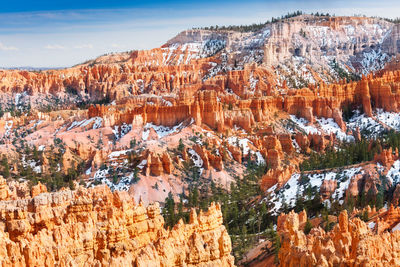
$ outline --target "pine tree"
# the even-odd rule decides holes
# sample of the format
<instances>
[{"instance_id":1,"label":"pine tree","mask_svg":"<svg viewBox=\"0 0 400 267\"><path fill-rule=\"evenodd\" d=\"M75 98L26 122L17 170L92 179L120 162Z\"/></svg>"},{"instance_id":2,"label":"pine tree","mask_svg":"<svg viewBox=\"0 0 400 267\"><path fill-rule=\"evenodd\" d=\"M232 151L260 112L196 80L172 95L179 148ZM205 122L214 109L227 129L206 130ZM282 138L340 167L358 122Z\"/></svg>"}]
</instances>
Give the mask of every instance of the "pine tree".
<instances>
[{"instance_id":1,"label":"pine tree","mask_svg":"<svg viewBox=\"0 0 400 267\"><path fill-rule=\"evenodd\" d=\"M169 192L168 196L165 201L165 206L163 211L164 213L164 218L167 226L172 227L175 223L175 202L173 196L171 192Z\"/></svg>"},{"instance_id":2,"label":"pine tree","mask_svg":"<svg viewBox=\"0 0 400 267\"><path fill-rule=\"evenodd\" d=\"M4 178L8 178L10 175L10 173L8 161L6 156L3 156L1 164L3 166L3 170L2 174Z\"/></svg>"},{"instance_id":3,"label":"pine tree","mask_svg":"<svg viewBox=\"0 0 400 267\"><path fill-rule=\"evenodd\" d=\"M35 161L36 162L40 161L39 160L39 156L38 151L35 145L33 148L33 158Z\"/></svg>"},{"instance_id":4,"label":"pine tree","mask_svg":"<svg viewBox=\"0 0 400 267\"><path fill-rule=\"evenodd\" d=\"M313 227L310 221L308 220L307 220L304 228L304 232L307 236L308 235Z\"/></svg>"},{"instance_id":5,"label":"pine tree","mask_svg":"<svg viewBox=\"0 0 400 267\"><path fill-rule=\"evenodd\" d=\"M199 191L197 187L198 186L196 186L193 191L192 196L192 203L193 207L198 207L199 203Z\"/></svg>"},{"instance_id":6,"label":"pine tree","mask_svg":"<svg viewBox=\"0 0 400 267\"><path fill-rule=\"evenodd\" d=\"M183 151L185 147L183 143L183 140L180 138L179 140L178 151L183 152Z\"/></svg>"}]
</instances>

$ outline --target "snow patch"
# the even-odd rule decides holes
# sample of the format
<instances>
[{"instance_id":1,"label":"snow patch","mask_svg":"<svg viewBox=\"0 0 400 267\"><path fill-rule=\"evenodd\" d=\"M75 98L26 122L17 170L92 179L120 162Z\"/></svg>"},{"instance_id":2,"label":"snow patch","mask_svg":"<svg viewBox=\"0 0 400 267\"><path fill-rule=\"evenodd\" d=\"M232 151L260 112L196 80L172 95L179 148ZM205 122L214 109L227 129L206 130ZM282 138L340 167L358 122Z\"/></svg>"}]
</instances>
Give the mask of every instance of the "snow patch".
<instances>
[{"instance_id":1,"label":"snow patch","mask_svg":"<svg viewBox=\"0 0 400 267\"><path fill-rule=\"evenodd\" d=\"M203 161L200 156L199 156L197 152L196 153L193 149L189 149L188 152L191 156L191 158L195 166L201 168L203 165Z\"/></svg>"},{"instance_id":2,"label":"snow patch","mask_svg":"<svg viewBox=\"0 0 400 267\"><path fill-rule=\"evenodd\" d=\"M346 141L348 142L353 141L355 140L353 136L352 135L348 135L344 132L342 130L336 122L331 118L325 119L327 118L316 118L316 120L320 125L323 131L330 134L332 133L335 134L338 139L342 141Z\"/></svg>"},{"instance_id":3,"label":"snow patch","mask_svg":"<svg viewBox=\"0 0 400 267\"><path fill-rule=\"evenodd\" d=\"M396 160L388 172L386 176L389 181L394 185L399 183L400 181L400 160Z\"/></svg>"},{"instance_id":4,"label":"snow patch","mask_svg":"<svg viewBox=\"0 0 400 267\"><path fill-rule=\"evenodd\" d=\"M385 124L391 128L398 131L400 130L400 114L398 113L390 112L386 112L381 109L377 109L377 119Z\"/></svg>"},{"instance_id":5,"label":"snow patch","mask_svg":"<svg viewBox=\"0 0 400 267\"><path fill-rule=\"evenodd\" d=\"M297 194L303 195L305 190L309 186L319 191L319 189L322 184L324 180L336 180L338 185L335 191L332 195L333 198L339 200L340 203L343 203L344 195L345 192L348 187L352 177L358 173L362 173L362 167L346 169L340 172L334 172L303 174L305 181L300 181L301 176L299 173L293 174L289 180L276 192L277 184L267 190L268 195L270 196L264 199L270 203L274 203L274 207L270 210L273 214L277 215L284 204L286 204L289 208L293 208L295 205ZM308 196L303 196L306 198Z\"/></svg>"},{"instance_id":6,"label":"snow patch","mask_svg":"<svg viewBox=\"0 0 400 267\"><path fill-rule=\"evenodd\" d=\"M294 122L296 124L302 129L307 133L305 134L321 134L319 130L313 126L306 124L309 124L308 120L307 120L303 118L298 118L294 115L290 115L290 120Z\"/></svg>"},{"instance_id":7,"label":"snow patch","mask_svg":"<svg viewBox=\"0 0 400 267\"><path fill-rule=\"evenodd\" d=\"M172 127L168 127L160 125L155 125L152 123L147 123L144 127L143 133L142 134L142 138L143 140L147 140L149 135L150 128L153 128L154 130L157 134L159 139L161 139L166 136L170 135L174 133L177 133L184 128L183 125L183 123L181 123L171 128Z\"/></svg>"}]
</instances>

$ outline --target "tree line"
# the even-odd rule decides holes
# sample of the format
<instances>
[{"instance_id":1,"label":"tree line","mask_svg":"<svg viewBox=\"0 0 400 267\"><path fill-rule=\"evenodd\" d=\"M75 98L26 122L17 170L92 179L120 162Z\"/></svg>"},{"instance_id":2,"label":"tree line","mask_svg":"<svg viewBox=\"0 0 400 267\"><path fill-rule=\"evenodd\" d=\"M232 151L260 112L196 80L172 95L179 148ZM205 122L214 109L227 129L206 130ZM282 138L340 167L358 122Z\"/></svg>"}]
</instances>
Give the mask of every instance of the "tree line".
<instances>
[{"instance_id":1,"label":"tree line","mask_svg":"<svg viewBox=\"0 0 400 267\"><path fill-rule=\"evenodd\" d=\"M329 148L323 153L312 152L309 157L300 164L300 170L305 171L317 170L340 167L373 160L375 154L381 153L383 149L393 148L393 151L400 148L400 133L391 130L373 139L368 139L364 138L358 142L350 142L341 144L338 148Z\"/></svg>"},{"instance_id":2,"label":"tree line","mask_svg":"<svg viewBox=\"0 0 400 267\"><path fill-rule=\"evenodd\" d=\"M305 13L302 12L304 11L294 11L296 12L289 13L280 17L274 18L276 17L273 17L269 20L263 23L257 23L259 24L254 23L250 25L239 25L219 26L220 25L211 26L200 28L192 28L195 29L209 30L216 31L227 31L248 32L255 32L262 29L263 28L267 25L269 24L278 22L278 21L290 18L299 16Z\"/></svg>"}]
</instances>

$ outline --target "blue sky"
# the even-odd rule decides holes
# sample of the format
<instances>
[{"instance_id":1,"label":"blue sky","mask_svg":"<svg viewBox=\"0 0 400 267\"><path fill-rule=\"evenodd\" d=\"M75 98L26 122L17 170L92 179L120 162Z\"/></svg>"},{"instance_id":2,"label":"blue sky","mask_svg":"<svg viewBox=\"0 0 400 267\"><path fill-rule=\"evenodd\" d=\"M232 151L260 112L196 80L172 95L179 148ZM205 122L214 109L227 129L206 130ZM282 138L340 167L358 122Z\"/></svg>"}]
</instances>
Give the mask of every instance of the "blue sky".
<instances>
[{"instance_id":1,"label":"blue sky","mask_svg":"<svg viewBox=\"0 0 400 267\"><path fill-rule=\"evenodd\" d=\"M244 24L259 23L292 11L301 10L308 12L327 12L342 15L365 14L371 16L395 17L400 16L400 6L397 0L365 1L346 1L342 0L320 1L313 0L289 1L280 0L276 1L264 0L232 1L183 1L179 0L163 1L155 0L151 1L119 0L71 0L33 1L22 0L3 3L0 9L0 67L26 66L43 67L67 67L96 57L105 53L158 47L181 31L193 27L215 25Z\"/></svg>"}]
</instances>

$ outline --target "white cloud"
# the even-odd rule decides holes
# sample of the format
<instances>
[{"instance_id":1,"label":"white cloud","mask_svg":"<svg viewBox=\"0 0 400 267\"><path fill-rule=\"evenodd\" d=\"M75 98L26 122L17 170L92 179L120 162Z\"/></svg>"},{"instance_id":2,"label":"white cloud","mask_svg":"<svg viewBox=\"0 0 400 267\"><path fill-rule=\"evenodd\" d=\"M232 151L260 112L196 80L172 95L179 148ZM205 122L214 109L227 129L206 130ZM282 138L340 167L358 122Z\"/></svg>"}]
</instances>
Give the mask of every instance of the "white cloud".
<instances>
[{"instance_id":1,"label":"white cloud","mask_svg":"<svg viewBox=\"0 0 400 267\"><path fill-rule=\"evenodd\" d=\"M56 50L62 50L66 49L66 47L61 45L55 44L53 45L47 45L44 47L45 49Z\"/></svg>"},{"instance_id":2,"label":"white cloud","mask_svg":"<svg viewBox=\"0 0 400 267\"><path fill-rule=\"evenodd\" d=\"M13 46L8 46L4 45L1 41L0 43L0 50L7 51L14 51L18 50L18 48Z\"/></svg>"},{"instance_id":3,"label":"white cloud","mask_svg":"<svg viewBox=\"0 0 400 267\"><path fill-rule=\"evenodd\" d=\"M76 49L93 49L93 45L91 44L80 44L82 45L77 45L73 47Z\"/></svg>"}]
</instances>

